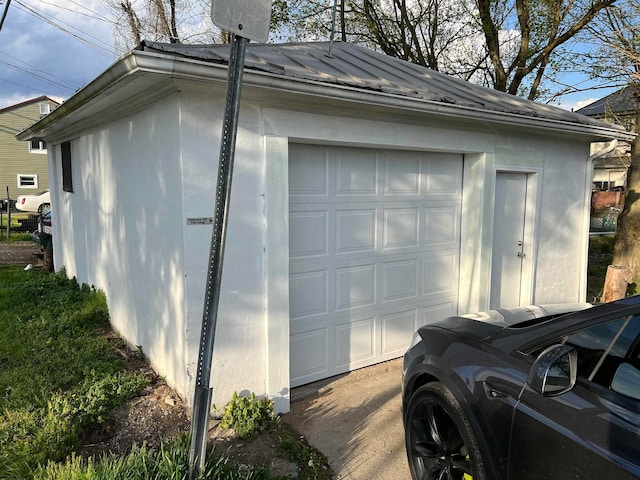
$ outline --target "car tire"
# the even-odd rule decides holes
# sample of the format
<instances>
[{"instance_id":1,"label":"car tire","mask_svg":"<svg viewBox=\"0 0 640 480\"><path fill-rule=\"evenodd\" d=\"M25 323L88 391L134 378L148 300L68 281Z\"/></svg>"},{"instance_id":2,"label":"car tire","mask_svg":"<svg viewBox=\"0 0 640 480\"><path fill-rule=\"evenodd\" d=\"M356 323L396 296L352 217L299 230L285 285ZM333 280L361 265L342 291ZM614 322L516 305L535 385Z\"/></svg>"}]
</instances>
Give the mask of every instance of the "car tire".
<instances>
[{"instance_id":1,"label":"car tire","mask_svg":"<svg viewBox=\"0 0 640 480\"><path fill-rule=\"evenodd\" d=\"M433 382L420 387L414 392L409 401L404 420L406 448L411 475L414 480L435 479L443 478L461 480L486 480L486 474L482 457L476 437L459 403L450 390L440 382Z\"/></svg>"}]
</instances>

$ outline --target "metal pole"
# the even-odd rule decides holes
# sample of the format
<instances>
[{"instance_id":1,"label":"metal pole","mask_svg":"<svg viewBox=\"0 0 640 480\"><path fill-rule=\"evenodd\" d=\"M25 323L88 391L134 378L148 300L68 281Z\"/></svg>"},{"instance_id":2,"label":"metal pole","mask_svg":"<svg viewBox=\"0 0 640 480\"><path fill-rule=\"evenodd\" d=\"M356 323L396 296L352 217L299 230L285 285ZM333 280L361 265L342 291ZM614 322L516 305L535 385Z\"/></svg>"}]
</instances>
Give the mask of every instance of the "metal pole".
<instances>
[{"instance_id":1,"label":"metal pole","mask_svg":"<svg viewBox=\"0 0 640 480\"><path fill-rule=\"evenodd\" d=\"M1 19L0 20L0 30L1 30L5 20L11 1L12 0L7 0L3 14Z\"/></svg>"},{"instance_id":2,"label":"metal pole","mask_svg":"<svg viewBox=\"0 0 640 480\"><path fill-rule=\"evenodd\" d=\"M7 196L7 225L6 230L7 240L10 236L11 225L11 206L9 188L10 187L6 186Z\"/></svg>"},{"instance_id":3,"label":"metal pole","mask_svg":"<svg viewBox=\"0 0 640 480\"><path fill-rule=\"evenodd\" d=\"M337 5L337 0L334 0L334 2L332 12L332 22L331 29L330 44L329 48L328 57L332 58L332 52L334 40L335 32L336 17Z\"/></svg>"},{"instance_id":4,"label":"metal pole","mask_svg":"<svg viewBox=\"0 0 640 480\"><path fill-rule=\"evenodd\" d=\"M189 461L191 472L190 479L197 478L204 467L208 435L208 424L213 390L209 387L210 383L212 359L224 255L228 214L228 206L230 198L233 168L243 69L246 46L249 41L245 38L231 34L226 103L224 117L216 191L215 211L206 285L200 344L191 428L192 435L190 448Z\"/></svg>"}]
</instances>

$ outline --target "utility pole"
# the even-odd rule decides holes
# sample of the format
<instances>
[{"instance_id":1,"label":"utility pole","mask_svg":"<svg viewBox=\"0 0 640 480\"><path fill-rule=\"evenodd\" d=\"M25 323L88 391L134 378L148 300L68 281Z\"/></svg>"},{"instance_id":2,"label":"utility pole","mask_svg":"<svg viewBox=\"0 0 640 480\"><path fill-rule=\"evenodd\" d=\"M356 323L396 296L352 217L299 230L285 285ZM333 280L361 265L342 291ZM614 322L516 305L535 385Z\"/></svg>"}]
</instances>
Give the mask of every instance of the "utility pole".
<instances>
[{"instance_id":1,"label":"utility pole","mask_svg":"<svg viewBox=\"0 0 640 480\"><path fill-rule=\"evenodd\" d=\"M2 29L2 27L6 18L11 1L12 0L7 0L5 6L3 14L1 19L0 20L0 32Z\"/></svg>"}]
</instances>

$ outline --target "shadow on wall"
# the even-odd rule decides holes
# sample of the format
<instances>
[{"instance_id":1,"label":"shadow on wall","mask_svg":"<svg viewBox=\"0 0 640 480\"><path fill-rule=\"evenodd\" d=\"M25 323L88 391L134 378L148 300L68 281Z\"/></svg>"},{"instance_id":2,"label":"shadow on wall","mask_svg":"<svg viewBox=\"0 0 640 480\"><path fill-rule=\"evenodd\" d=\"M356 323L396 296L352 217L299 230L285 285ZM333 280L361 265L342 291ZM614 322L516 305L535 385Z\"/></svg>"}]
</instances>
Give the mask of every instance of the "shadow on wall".
<instances>
[{"instance_id":1,"label":"shadow on wall","mask_svg":"<svg viewBox=\"0 0 640 480\"><path fill-rule=\"evenodd\" d=\"M192 394L186 368L191 352L187 351L187 328L196 329L199 339L201 312L196 325L186 326L186 276L185 263L183 168L179 124L179 100L176 96L128 118L79 139L74 150L80 158L74 159L74 194L69 198L73 208L70 214L75 247L73 253L79 281L95 285L105 291L114 328L132 345L139 345L154 366L181 395L187 397ZM221 301L219 327L225 330L226 344L218 347L217 352L229 348L244 348L247 332L234 326L232 319L263 309L260 298L234 290L227 294L232 297L233 312L228 316L227 300ZM231 236L239 221L243 232L252 229L251 235L261 236L262 224L232 213L229 228ZM225 269L234 269L233 260L246 256L241 246L229 243ZM212 216L215 184L212 180L209 190L198 197L211 197L210 204L201 206L202 216ZM209 251L208 247L201 252L188 252L193 256L202 256L204 282ZM212 158L210 172L202 172L206 178L216 178L217 162ZM253 169L239 167L236 171L241 175L257 175ZM238 384L242 384L242 372L234 373ZM207 229L207 238L211 238L211 226L197 227ZM202 311L202 302L191 310ZM261 279L262 271L254 274ZM204 154L211 157L210 148ZM236 158L243 156L240 150Z\"/></svg>"}]
</instances>

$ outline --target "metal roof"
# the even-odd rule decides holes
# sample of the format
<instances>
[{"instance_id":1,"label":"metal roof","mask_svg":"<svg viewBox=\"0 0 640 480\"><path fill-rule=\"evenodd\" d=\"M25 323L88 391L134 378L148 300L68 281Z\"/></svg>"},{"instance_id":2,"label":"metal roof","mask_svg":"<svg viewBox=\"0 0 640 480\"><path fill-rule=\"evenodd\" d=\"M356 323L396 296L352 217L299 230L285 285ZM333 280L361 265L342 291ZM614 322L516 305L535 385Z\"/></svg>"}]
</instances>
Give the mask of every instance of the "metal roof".
<instances>
[{"instance_id":1,"label":"metal roof","mask_svg":"<svg viewBox=\"0 0 640 480\"><path fill-rule=\"evenodd\" d=\"M576 111L576 113L593 117L600 117L609 114L629 114L635 111L638 100L638 96L639 92L637 87L627 86L620 90L598 100Z\"/></svg>"},{"instance_id":2,"label":"metal roof","mask_svg":"<svg viewBox=\"0 0 640 480\"><path fill-rule=\"evenodd\" d=\"M603 127L602 122L577 113L532 101L478 85L350 43L334 42L329 56L330 42L310 42L312 43L248 44L245 59L245 69L251 69L289 78L344 86L451 105L544 119ZM228 44L196 45L161 43L144 41L139 50L170 55L214 63L227 64L230 48Z\"/></svg>"},{"instance_id":3,"label":"metal roof","mask_svg":"<svg viewBox=\"0 0 640 480\"><path fill-rule=\"evenodd\" d=\"M590 141L616 140L630 141L635 137L623 128L600 120L477 85L350 43L334 42L329 56L330 42L314 43L248 44L245 59L243 85L255 92L267 90L283 95L293 94L300 98L333 100L336 106L350 104L362 109L391 109L434 118L483 124L492 128L508 127L528 132L534 130L587 137ZM144 42L139 48L129 52L45 117L16 136L20 140L41 137L53 141L73 135L80 129L86 129L136 111L168 94L176 85L166 79L197 80L221 84L227 81L227 70L230 48L228 44L206 45L191 45Z\"/></svg>"}]
</instances>

